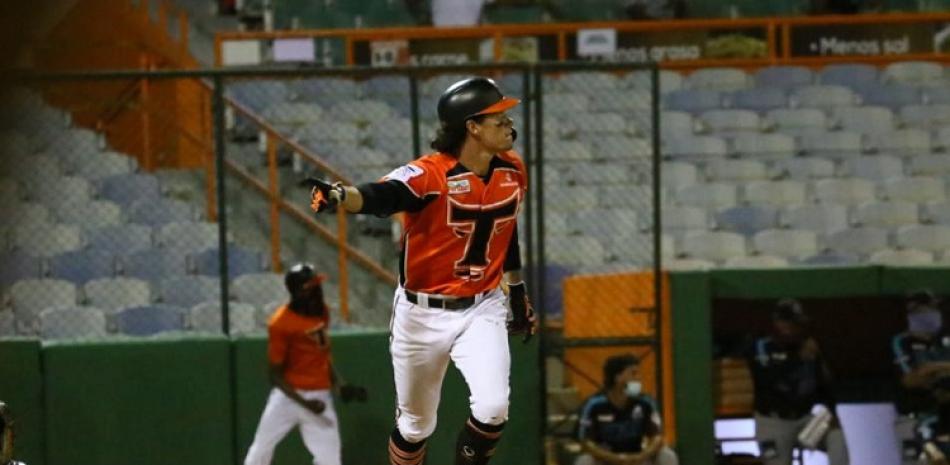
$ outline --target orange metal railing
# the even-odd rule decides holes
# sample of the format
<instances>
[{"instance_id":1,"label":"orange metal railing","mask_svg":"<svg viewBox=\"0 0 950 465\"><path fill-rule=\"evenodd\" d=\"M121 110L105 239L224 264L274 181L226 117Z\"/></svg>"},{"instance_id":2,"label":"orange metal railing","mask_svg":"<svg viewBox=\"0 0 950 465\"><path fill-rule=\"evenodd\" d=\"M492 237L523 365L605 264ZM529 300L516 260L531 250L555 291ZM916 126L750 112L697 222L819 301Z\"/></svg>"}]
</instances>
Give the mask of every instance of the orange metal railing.
<instances>
[{"instance_id":1,"label":"orange metal railing","mask_svg":"<svg viewBox=\"0 0 950 465\"><path fill-rule=\"evenodd\" d=\"M765 56L757 58L731 58L664 61L661 66L679 69L692 69L716 66L727 66L752 68L778 64L797 64L816 66L831 62L852 61L875 63L886 63L898 60L925 60L950 61L950 55L937 53L864 56L793 56L790 44L795 29L812 26L887 25L897 25L950 22L950 13L880 14L867 15L731 19L706 19L540 24L496 25L443 28L423 27L397 28L263 31L221 31L215 35L215 65L222 66L222 49L224 41L253 40L267 41L290 38L334 38L344 40L346 64L355 64L355 46L360 43L387 40L400 40L493 39L495 61L502 60L502 40L511 37L556 37L557 59L562 61L568 58L568 36L584 29L613 29L620 33L664 34L689 31L757 30L765 38L766 50Z\"/></svg>"}]
</instances>

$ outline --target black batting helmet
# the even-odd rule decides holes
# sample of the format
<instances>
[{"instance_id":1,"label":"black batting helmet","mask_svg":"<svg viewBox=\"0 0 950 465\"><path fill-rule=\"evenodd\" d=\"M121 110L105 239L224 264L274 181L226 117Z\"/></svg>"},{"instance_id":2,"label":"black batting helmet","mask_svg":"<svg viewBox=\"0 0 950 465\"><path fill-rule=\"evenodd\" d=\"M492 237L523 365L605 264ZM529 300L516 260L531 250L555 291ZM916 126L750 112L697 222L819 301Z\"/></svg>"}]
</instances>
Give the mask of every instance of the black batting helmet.
<instances>
[{"instance_id":1,"label":"black batting helmet","mask_svg":"<svg viewBox=\"0 0 950 465\"><path fill-rule=\"evenodd\" d=\"M317 273L311 264L301 263L293 266L286 272L284 280L288 291L293 296L297 295L304 287L308 283L316 279L320 284L325 280L325 276Z\"/></svg>"},{"instance_id":2,"label":"black batting helmet","mask_svg":"<svg viewBox=\"0 0 950 465\"><path fill-rule=\"evenodd\" d=\"M438 116L443 127L458 127L464 125L465 121L479 115L502 112L516 106L521 100L503 95L493 80L485 77L473 77L456 82L446 89L440 97L437 106Z\"/></svg>"}]
</instances>

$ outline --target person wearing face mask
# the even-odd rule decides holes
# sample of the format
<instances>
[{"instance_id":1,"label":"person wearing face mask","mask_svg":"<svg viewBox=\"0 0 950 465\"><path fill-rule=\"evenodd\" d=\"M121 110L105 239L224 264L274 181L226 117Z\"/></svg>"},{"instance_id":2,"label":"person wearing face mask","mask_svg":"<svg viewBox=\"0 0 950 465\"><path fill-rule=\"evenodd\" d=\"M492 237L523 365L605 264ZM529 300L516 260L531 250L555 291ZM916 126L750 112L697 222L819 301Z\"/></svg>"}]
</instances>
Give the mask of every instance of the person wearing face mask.
<instances>
[{"instance_id":1,"label":"person wearing face mask","mask_svg":"<svg viewBox=\"0 0 950 465\"><path fill-rule=\"evenodd\" d=\"M817 340L809 335L807 331L809 320L798 301L793 299L783 299L777 303L772 315L772 334L756 340L749 360L754 384L754 404L756 436L765 465L791 465L793 448L804 447L799 436L814 419L812 412L818 405L822 416L828 417L830 427L818 444L827 451L829 465L847 465L849 460L843 434L834 417L834 402L831 393L831 375Z\"/></svg>"},{"instance_id":2,"label":"person wearing face mask","mask_svg":"<svg viewBox=\"0 0 950 465\"><path fill-rule=\"evenodd\" d=\"M581 442L584 453L576 459L575 465L678 465L678 458L673 450L664 445L660 428L660 418L654 401L641 392L641 385L637 378L638 360L633 354L608 357L603 367L604 385L602 390L587 400L582 409L576 438Z\"/></svg>"},{"instance_id":3,"label":"person wearing face mask","mask_svg":"<svg viewBox=\"0 0 950 465\"><path fill-rule=\"evenodd\" d=\"M895 425L895 433L904 455L904 465L919 464L917 433L919 423L924 420L935 427L924 428L929 431L950 429L939 427L949 421L939 421L942 404L950 406L950 402L939 402L947 399L950 377L950 334L944 326L941 312L938 307L939 302L930 291L921 290L911 293L906 302L907 322L907 331L894 336L891 344L898 375L898 393L896 405L899 415ZM943 417L950 416L948 411Z\"/></svg>"},{"instance_id":4,"label":"person wearing face mask","mask_svg":"<svg viewBox=\"0 0 950 465\"><path fill-rule=\"evenodd\" d=\"M275 311L268 324L268 352L270 380L273 386L253 440L245 459L245 465L269 465L276 446L293 428L299 427L303 442L313 456L314 463L322 465L341 465L341 442L332 395L337 395L345 402L349 400L365 400L366 392L362 387L345 384L335 376L330 356L329 309L325 303L321 284L327 277L317 273L311 264L296 264L285 275L285 284L289 293L289 302Z\"/></svg>"}]
</instances>

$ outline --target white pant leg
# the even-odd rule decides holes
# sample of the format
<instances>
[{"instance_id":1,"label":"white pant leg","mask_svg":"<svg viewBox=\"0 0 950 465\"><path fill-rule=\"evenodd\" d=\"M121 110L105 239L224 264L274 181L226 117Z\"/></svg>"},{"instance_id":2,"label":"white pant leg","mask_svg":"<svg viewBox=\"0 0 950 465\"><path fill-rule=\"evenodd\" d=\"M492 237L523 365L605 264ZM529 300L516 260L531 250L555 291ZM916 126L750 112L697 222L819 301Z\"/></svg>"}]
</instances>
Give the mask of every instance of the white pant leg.
<instances>
[{"instance_id":1,"label":"white pant leg","mask_svg":"<svg viewBox=\"0 0 950 465\"><path fill-rule=\"evenodd\" d=\"M275 447L298 422L298 414L295 408L296 404L278 389L273 387L270 394L261 418L252 444L249 449L245 459L245 465L270 465Z\"/></svg>"},{"instance_id":2,"label":"white pant leg","mask_svg":"<svg viewBox=\"0 0 950 465\"><path fill-rule=\"evenodd\" d=\"M679 465L678 457L674 451L667 446L663 446L652 460L648 460L644 465Z\"/></svg>"},{"instance_id":3,"label":"white pant leg","mask_svg":"<svg viewBox=\"0 0 950 465\"><path fill-rule=\"evenodd\" d=\"M762 416L757 414L755 417L755 428L756 440L761 444L764 442L770 441L774 443L777 454L774 458L767 460L763 458L764 465L790 465L792 460L792 452L797 439L797 435L803 423L809 417L799 420L786 420L772 417Z\"/></svg>"},{"instance_id":4,"label":"white pant leg","mask_svg":"<svg viewBox=\"0 0 950 465\"><path fill-rule=\"evenodd\" d=\"M575 460L574 465L601 465L592 455L586 453L578 456Z\"/></svg>"},{"instance_id":5,"label":"white pant leg","mask_svg":"<svg viewBox=\"0 0 950 465\"><path fill-rule=\"evenodd\" d=\"M457 332L461 317L459 312L423 308L407 301L402 289L398 289L394 311L390 349L392 359L397 400L397 413L396 422L400 433L408 442L418 442L430 436L435 429L437 413L443 380L449 361L449 350Z\"/></svg>"},{"instance_id":6,"label":"white pant leg","mask_svg":"<svg viewBox=\"0 0 950 465\"><path fill-rule=\"evenodd\" d=\"M478 304L466 311L467 326L457 339L451 351L451 358L465 379L470 391L470 404L472 416L481 423L496 425L507 421L510 388L509 384L510 366L510 356L506 323L507 311L504 294L499 291L493 291Z\"/></svg>"},{"instance_id":7,"label":"white pant leg","mask_svg":"<svg viewBox=\"0 0 950 465\"><path fill-rule=\"evenodd\" d=\"M332 396L328 390L320 390L318 391L300 391L301 396L308 400L318 399L326 403L326 408L320 415L316 415L304 409L300 409L299 418L300 430L303 441L313 458L313 465L341 465L341 441L339 433L338 421L333 404Z\"/></svg>"}]
</instances>

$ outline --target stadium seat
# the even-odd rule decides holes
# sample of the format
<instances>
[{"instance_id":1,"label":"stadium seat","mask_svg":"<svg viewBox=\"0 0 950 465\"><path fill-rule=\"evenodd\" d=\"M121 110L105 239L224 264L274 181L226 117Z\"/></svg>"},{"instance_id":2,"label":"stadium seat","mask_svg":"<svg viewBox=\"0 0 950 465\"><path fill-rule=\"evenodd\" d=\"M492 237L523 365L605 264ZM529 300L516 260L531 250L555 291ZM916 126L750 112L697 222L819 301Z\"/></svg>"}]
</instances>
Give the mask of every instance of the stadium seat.
<instances>
[{"instance_id":1,"label":"stadium seat","mask_svg":"<svg viewBox=\"0 0 950 465\"><path fill-rule=\"evenodd\" d=\"M741 206L727 209L718 213L715 218L716 226L721 230L739 233L744 235L749 236L766 229L774 228L778 223L778 213L776 209L772 207Z\"/></svg>"},{"instance_id":2,"label":"stadium seat","mask_svg":"<svg viewBox=\"0 0 950 465\"><path fill-rule=\"evenodd\" d=\"M917 176L943 176L950 175L950 157L946 156L934 155L932 156L917 156L910 159L909 174Z\"/></svg>"},{"instance_id":3,"label":"stadium seat","mask_svg":"<svg viewBox=\"0 0 950 465\"><path fill-rule=\"evenodd\" d=\"M6 175L16 179L38 179L49 180L57 178L63 174L60 165L59 159L50 155L36 154L17 157L7 156L4 158L0 159L0 171Z\"/></svg>"},{"instance_id":4,"label":"stadium seat","mask_svg":"<svg viewBox=\"0 0 950 465\"><path fill-rule=\"evenodd\" d=\"M295 132L295 136L302 140L311 143L313 147L320 148L328 141L331 141L340 144L357 146L360 136L359 128L354 124L346 122L325 121L305 125Z\"/></svg>"},{"instance_id":5,"label":"stadium seat","mask_svg":"<svg viewBox=\"0 0 950 465\"><path fill-rule=\"evenodd\" d=\"M755 255L751 256L728 258L722 268L743 269L777 269L790 267L787 259L768 255Z\"/></svg>"},{"instance_id":6,"label":"stadium seat","mask_svg":"<svg viewBox=\"0 0 950 465\"><path fill-rule=\"evenodd\" d=\"M734 92L728 98L731 107L734 108L753 111L761 113L780 108L787 108L788 104L788 97L783 89L775 88L754 88L750 89L745 89Z\"/></svg>"},{"instance_id":7,"label":"stadium seat","mask_svg":"<svg viewBox=\"0 0 950 465\"><path fill-rule=\"evenodd\" d=\"M816 181L814 188L814 195L819 202L824 203L836 204L849 206L856 205L873 200L875 197L875 191L874 184L870 181L858 178L840 178L836 179L824 179Z\"/></svg>"},{"instance_id":8,"label":"stadium seat","mask_svg":"<svg viewBox=\"0 0 950 465\"><path fill-rule=\"evenodd\" d=\"M590 99L587 95L576 93L551 93L544 95L543 100L544 111L555 117L559 115L569 115L574 113L590 111Z\"/></svg>"},{"instance_id":9,"label":"stadium seat","mask_svg":"<svg viewBox=\"0 0 950 465\"><path fill-rule=\"evenodd\" d=\"M895 201L903 201L919 203L942 201L946 199L945 187L944 182L938 178L919 176L921 177L912 177L893 179L885 181L883 185L884 195L889 199Z\"/></svg>"},{"instance_id":10,"label":"stadium seat","mask_svg":"<svg viewBox=\"0 0 950 465\"><path fill-rule=\"evenodd\" d=\"M791 158L774 161L773 168L776 175L804 181L807 180L829 178L834 177L835 173L835 164L831 160L820 158Z\"/></svg>"},{"instance_id":11,"label":"stadium seat","mask_svg":"<svg viewBox=\"0 0 950 465\"><path fill-rule=\"evenodd\" d=\"M734 136L745 133L754 132L759 132L762 127L762 123L759 117L755 112L747 110L723 109L719 110L711 110L704 112L700 115L701 122L710 130L721 136Z\"/></svg>"},{"instance_id":12,"label":"stadium seat","mask_svg":"<svg viewBox=\"0 0 950 465\"><path fill-rule=\"evenodd\" d=\"M67 199L72 202L87 202L91 200L95 190L91 183L84 178L75 176L63 176L52 180L49 184L38 182L28 182L25 184L28 197L32 200L47 206L53 206Z\"/></svg>"},{"instance_id":13,"label":"stadium seat","mask_svg":"<svg viewBox=\"0 0 950 465\"><path fill-rule=\"evenodd\" d=\"M148 283L138 279L122 277L118 278L106 278L89 281L83 287L83 293L88 304L110 312L117 311L121 308L149 304L152 300L152 294Z\"/></svg>"},{"instance_id":14,"label":"stadium seat","mask_svg":"<svg viewBox=\"0 0 950 465\"><path fill-rule=\"evenodd\" d=\"M110 201L102 200L85 202L64 202L53 207L56 216L60 223L77 225L87 231L120 225L123 220L123 213L120 205Z\"/></svg>"},{"instance_id":15,"label":"stadium seat","mask_svg":"<svg viewBox=\"0 0 950 465\"><path fill-rule=\"evenodd\" d=\"M633 71L620 78L621 87L628 89L640 89L652 87L652 79L650 73L645 71ZM659 70L659 79L660 91L664 94L681 89L683 86L684 77L679 73L671 70Z\"/></svg>"},{"instance_id":16,"label":"stadium seat","mask_svg":"<svg viewBox=\"0 0 950 465\"><path fill-rule=\"evenodd\" d=\"M324 119L324 112L322 108L314 103L308 103L280 101L276 101L268 105L263 112L263 116L269 121L279 128L295 128L310 124L321 123Z\"/></svg>"},{"instance_id":17,"label":"stadium seat","mask_svg":"<svg viewBox=\"0 0 950 465\"><path fill-rule=\"evenodd\" d=\"M823 67L819 74L819 82L824 85L832 85L847 86L859 89L877 85L879 77L877 68L875 66L866 64L830 64Z\"/></svg>"},{"instance_id":18,"label":"stadium seat","mask_svg":"<svg viewBox=\"0 0 950 465\"><path fill-rule=\"evenodd\" d=\"M893 130L895 126L894 116L890 109L880 106L860 106L856 107L840 107L832 109L831 114L836 124L844 130L856 132L861 134L870 135L882 132L889 132Z\"/></svg>"},{"instance_id":19,"label":"stadium seat","mask_svg":"<svg viewBox=\"0 0 950 465\"><path fill-rule=\"evenodd\" d=\"M594 188L590 186L569 186L552 193L547 199L550 211L556 211L567 212L593 208L598 204L598 191ZM622 198L623 202L629 203L629 198Z\"/></svg>"},{"instance_id":20,"label":"stadium seat","mask_svg":"<svg viewBox=\"0 0 950 465\"><path fill-rule=\"evenodd\" d=\"M705 172L708 179L713 182L736 182L760 180L767 178L767 172L765 164L761 162L753 160L731 159L719 159L712 161L706 165Z\"/></svg>"},{"instance_id":21,"label":"stadium seat","mask_svg":"<svg viewBox=\"0 0 950 465\"><path fill-rule=\"evenodd\" d=\"M103 278L110 278L115 276L116 267L115 256L107 251L91 249L69 252L52 257L49 264L49 273L52 278L65 280L81 286L91 280Z\"/></svg>"},{"instance_id":22,"label":"stadium seat","mask_svg":"<svg viewBox=\"0 0 950 465\"><path fill-rule=\"evenodd\" d=\"M113 176L126 175L133 173L137 168L137 162L132 158L123 154L115 152L96 152L93 154L87 154L88 158L82 161L76 169L76 174L91 181L100 180Z\"/></svg>"},{"instance_id":23,"label":"stadium seat","mask_svg":"<svg viewBox=\"0 0 950 465\"><path fill-rule=\"evenodd\" d=\"M72 128L58 134L51 139L43 138L47 144L42 144L45 152L58 157L63 162L62 167L67 174L77 172L79 168L87 159L88 154L100 152L101 140L98 134L90 130L82 128Z\"/></svg>"},{"instance_id":24,"label":"stadium seat","mask_svg":"<svg viewBox=\"0 0 950 465\"><path fill-rule=\"evenodd\" d=\"M929 154L933 148L930 133L924 130L915 128L907 128L873 134L870 138L870 143L872 147L883 153L890 153L902 156L912 156Z\"/></svg>"},{"instance_id":25,"label":"stadium seat","mask_svg":"<svg viewBox=\"0 0 950 465\"><path fill-rule=\"evenodd\" d=\"M860 263L859 258L855 256L835 253L833 252L826 252L800 260L798 263L802 265L819 267L838 266L852 266Z\"/></svg>"},{"instance_id":26,"label":"stadium seat","mask_svg":"<svg viewBox=\"0 0 950 465\"><path fill-rule=\"evenodd\" d=\"M791 208L782 213L782 223L794 229L808 230L824 236L848 228L847 208L841 205L825 204L819 204L817 205L805 205Z\"/></svg>"},{"instance_id":27,"label":"stadium seat","mask_svg":"<svg viewBox=\"0 0 950 465\"><path fill-rule=\"evenodd\" d=\"M819 108L826 109L856 105L859 101L858 96L847 87L834 85L814 85L797 88L790 94L790 105L804 108Z\"/></svg>"},{"instance_id":28,"label":"stadium seat","mask_svg":"<svg viewBox=\"0 0 950 465\"><path fill-rule=\"evenodd\" d=\"M879 85L862 89L862 100L865 105L876 105L883 106L895 109L908 105L918 104L922 102L922 92L917 88L899 85Z\"/></svg>"},{"instance_id":29,"label":"stadium seat","mask_svg":"<svg viewBox=\"0 0 950 465\"><path fill-rule=\"evenodd\" d=\"M780 108L769 111L766 115L766 126L773 126L778 132L793 135L808 132L824 130L828 129L830 124L826 115L822 110L815 108Z\"/></svg>"},{"instance_id":30,"label":"stadium seat","mask_svg":"<svg viewBox=\"0 0 950 465\"><path fill-rule=\"evenodd\" d=\"M99 250L112 252L116 254L129 254L148 249L152 247L152 229L147 226L127 224L123 224L94 230L87 233L87 240L89 248Z\"/></svg>"},{"instance_id":31,"label":"stadium seat","mask_svg":"<svg viewBox=\"0 0 950 465\"><path fill-rule=\"evenodd\" d=\"M124 207L128 207L139 201L156 202L162 195L160 183L155 176L147 174L130 174L109 177L101 180L99 184L99 195L103 198L117 203Z\"/></svg>"},{"instance_id":32,"label":"stadium seat","mask_svg":"<svg viewBox=\"0 0 950 465\"><path fill-rule=\"evenodd\" d=\"M66 280L45 279L27 279L18 281L10 287L8 295L10 304L16 316L19 334L35 334L38 329L38 318L40 313L47 308L60 307L67 307L76 305L78 295L76 286Z\"/></svg>"},{"instance_id":33,"label":"stadium seat","mask_svg":"<svg viewBox=\"0 0 950 465\"><path fill-rule=\"evenodd\" d=\"M593 90L596 92L615 89L621 86L620 78L611 73L602 71L576 71L562 74L559 79L560 85L564 90L575 92L587 92ZM505 89L510 92L516 89Z\"/></svg>"},{"instance_id":34,"label":"stadium seat","mask_svg":"<svg viewBox=\"0 0 950 465\"><path fill-rule=\"evenodd\" d=\"M179 200L164 198L150 200L141 200L131 204L129 211L129 222L152 226L160 226L168 223L179 222L194 222L197 218L197 213L191 205L185 202Z\"/></svg>"},{"instance_id":35,"label":"stadium seat","mask_svg":"<svg viewBox=\"0 0 950 465\"><path fill-rule=\"evenodd\" d=\"M815 255L818 250L816 233L811 231L795 230L782 230L775 229L759 232L753 238L754 249L759 253L795 260L803 259Z\"/></svg>"},{"instance_id":36,"label":"stadium seat","mask_svg":"<svg viewBox=\"0 0 950 465\"><path fill-rule=\"evenodd\" d=\"M926 101L931 104L950 104L950 90L945 86L934 86L926 89L925 92Z\"/></svg>"},{"instance_id":37,"label":"stadium seat","mask_svg":"<svg viewBox=\"0 0 950 465\"><path fill-rule=\"evenodd\" d=\"M40 313L39 320L40 336L46 339L93 339L106 337L108 332L105 312L95 307L61 307L59 308L48 308Z\"/></svg>"},{"instance_id":38,"label":"stadium seat","mask_svg":"<svg viewBox=\"0 0 950 465\"><path fill-rule=\"evenodd\" d=\"M653 263L653 243L654 239L652 234L638 234L633 236L623 235L610 237L603 246L607 255L611 258L622 263L631 263L643 267L650 267ZM662 260L670 259L674 256L675 248L675 240L671 235L661 234L661 246Z\"/></svg>"},{"instance_id":39,"label":"stadium seat","mask_svg":"<svg viewBox=\"0 0 950 465\"><path fill-rule=\"evenodd\" d=\"M707 260L687 258L688 259L675 259L662 262L664 270L681 272L690 271L704 271L712 269L717 266L714 262Z\"/></svg>"},{"instance_id":40,"label":"stadium seat","mask_svg":"<svg viewBox=\"0 0 950 465\"><path fill-rule=\"evenodd\" d=\"M737 156L742 157L746 157L764 159L773 159L793 157L797 151L794 137L785 134L775 133L766 134L750 133L738 134L732 141L732 149Z\"/></svg>"},{"instance_id":41,"label":"stadium seat","mask_svg":"<svg viewBox=\"0 0 950 465\"><path fill-rule=\"evenodd\" d=\"M603 244L597 239L593 237L577 236L566 237L562 236L555 236L548 239L546 251L549 263L567 266L601 265L607 260L607 255Z\"/></svg>"},{"instance_id":42,"label":"stadium seat","mask_svg":"<svg viewBox=\"0 0 950 465\"><path fill-rule=\"evenodd\" d=\"M693 113L700 113L709 110L717 109L721 107L723 98L719 92L713 90L697 89L682 89L667 94L663 100L665 109L669 110Z\"/></svg>"},{"instance_id":43,"label":"stadium seat","mask_svg":"<svg viewBox=\"0 0 950 465\"><path fill-rule=\"evenodd\" d=\"M392 108L384 102L370 99L339 102L331 107L329 111L334 120L347 122L359 125L377 123L387 121L395 116Z\"/></svg>"},{"instance_id":44,"label":"stadium seat","mask_svg":"<svg viewBox=\"0 0 950 465\"><path fill-rule=\"evenodd\" d=\"M919 223L918 209L916 204L909 202L893 201L895 202L871 202L858 206L854 215L854 219L857 224L868 226L888 228Z\"/></svg>"},{"instance_id":45,"label":"stadium seat","mask_svg":"<svg viewBox=\"0 0 950 465\"><path fill-rule=\"evenodd\" d=\"M189 308L203 302L221 300L221 279L204 276L177 276L163 279L160 284L159 299L163 304Z\"/></svg>"},{"instance_id":46,"label":"stadium seat","mask_svg":"<svg viewBox=\"0 0 950 465\"><path fill-rule=\"evenodd\" d=\"M867 261L871 264L901 267L908 266L925 266L933 263L933 254L925 251L913 249L896 250L892 249L888 249L873 253Z\"/></svg>"},{"instance_id":47,"label":"stadium seat","mask_svg":"<svg viewBox=\"0 0 950 465\"><path fill-rule=\"evenodd\" d=\"M186 251L196 252L217 246L219 242L219 236L218 225L211 223L185 222L175 222L163 226L158 232L156 238L159 245L169 248L177 248Z\"/></svg>"},{"instance_id":48,"label":"stadium seat","mask_svg":"<svg viewBox=\"0 0 950 465\"><path fill-rule=\"evenodd\" d=\"M140 250L128 255L120 257L118 261L122 272L124 276L156 282L166 278L184 275L192 271L185 251L154 248Z\"/></svg>"},{"instance_id":49,"label":"stadium seat","mask_svg":"<svg viewBox=\"0 0 950 465\"><path fill-rule=\"evenodd\" d=\"M758 181L747 184L744 190L744 197L746 202L752 205L761 206L782 207L802 205L806 200L806 189L805 184L797 181Z\"/></svg>"},{"instance_id":50,"label":"stadium seat","mask_svg":"<svg viewBox=\"0 0 950 465\"><path fill-rule=\"evenodd\" d=\"M662 228L664 232L675 232L695 230L703 230L709 228L709 221L705 209L688 206L674 206L664 206L661 208L662 222ZM649 226L653 222L647 222Z\"/></svg>"},{"instance_id":51,"label":"stadium seat","mask_svg":"<svg viewBox=\"0 0 950 465\"><path fill-rule=\"evenodd\" d=\"M899 115L901 121L907 126L915 128L927 130L934 129L941 126L950 126L950 104L941 104L925 105L915 104L901 107Z\"/></svg>"},{"instance_id":52,"label":"stadium seat","mask_svg":"<svg viewBox=\"0 0 950 465\"><path fill-rule=\"evenodd\" d=\"M745 238L739 234L728 232L695 232L684 235L682 242L682 252L689 258L695 258L717 262L721 262L734 257L746 255L746 245Z\"/></svg>"},{"instance_id":53,"label":"stadium seat","mask_svg":"<svg viewBox=\"0 0 950 465\"><path fill-rule=\"evenodd\" d=\"M231 99L235 100L239 103L259 113L263 111L270 103L286 101L291 99L291 92L286 85L284 81L271 79L255 79L230 83L226 87L226 91Z\"/></svg>"},{"instance_id":54,"label":"stadium seat","mask_svg":"<svg viewBox=\"0 0 950 465\"><path fill-rule=\"evenodd\" d=\"M187 328L196 331L218 333L222 332L222 310L220 301L202 303L190 308L187 315ZM257 328L255 307L250 305L231 301L228 306L229 310L229 328L231 334L248 334L254 332Z\"/></svg>"},{"instance_id":55,"label":"stadium seat","mask_svg":"<svg viewBox=\"0 0 950 465\"><path fill-rule=\"evenodd\" d=\"M15 336L18 334L18 330L16 322L16 318L13 312L0 308L0 338Z\"/></svg>"},{"instance_id":56,"label":"stadium seat","mask_svg":"<svg viewBox=\"0 0 950 465\"><path fill-rule=\"evenodd\" d=\"M600 89L590 97L590 109L593 111L610 112L614 112L622 114L627 114L636 112L649 111L652 105L652 96L647 87L638 89Z\"/></svg>"},{"instance_id":57,"label":"stadium seat","mask_svg":"<svg viewBox=\"0 0 950 465\"><path fill-rule=\"evenodd\" d=\"M14 204L4 205L0 205L0 214L9 219L10 223L18 227L34 227L40 225L44 225L53 222L49 209L45 206L40 204L28 202L19 202Z\"/></svg>"},{"instance_id":58,"label":"stadium seat","mask_svg":"<svg viewBox=\"0 0 950 465\"><path fill-rule=\"evenodd\" d=\"M254 273L240 276L234 279L230 287L230 291L233 297L239 302L250 304L256 307L262 306L270 302L287 299L288 293L281 275L272 273Z\"/></svg>"},{"instance_id":59,"label":"stadium seat","mask_svg":"<svg viewBox=\"0 0 950 465\"><path fill-rule=\"evenodd\" d=\"M931 252L939 252L945 250L950 249L950 226L938 225L910 225L898 229L896 236L897 244L906 249L916 249Z\"/></svg>"},{"instance_id":60,"label":"stadium seat","mask_svg":"<svg viewBox=\"0 0 950 465\"><path fill-rule=\"evenodd\" d=\"M841 131L833 132L812 132L802 136L800 140L800 145L803 151L810 156L817 156L836 159L859 156L863 148L861 134L853 132Z\"/></svg>"},{"instance_id":61,"label":"stadium seat","mask_svg":"<svg viewBox=\"0 0 950 465\"><path fill-rule=\"evenodd\" d=\"M943 78L943 66L937 63L918 61L914 62L910 61L891 63L884 68L881 78L884 82L891 82L910 85L926 85L932 83L941 83Z\"/></svg>"},{"instance_id":62,"label":"stadium seat","mask_svg":"<svg viewBox=\"0 0 950 465\"><path fill-rule=\"evenodd\" d=\"M359 96L360 88L356 81L347 78L337 77L313 77L288 82L288 85L300 100L307 102L315 102L325 106L329 106L336 103L356 100Z\"/></svg>"},{"instance_id":63,"label":"stadium seat","mask_svg":"<svg viewBox=\"0 0 950 465\"><path fill-rule=\"evenodd\" d=\"M674 191L680 188L689 186L697 183L698 176L698 172L695 166L691 164L683 162L668 162L662 164L661 175L661 186Z\"/></svg>"},{"instance_id":64,"label":"stadium seat","mask_svg":"<svg viewBox=\"0 0 950 465\"><path fill-rule=\"evenodd\" d=\"M561 160L590 160L594 158L593 154L588 145L578 142L559 142L561 143L546 145L544 155L546 159L554 161Z\"/></svg>"},{"instance_id":65,"label":"stadium seat","mask_svg":"<svg viewBox=\"0 0 950 465\"><path fill-rule=\"evenodd\" d=\"M125 308L115 314L115 321L118 331L124 334L139 336L147 336L170 331L178 331L184 329L184 311L180 308L162 305L140 306Z\"/></svg>"},{"instance_id":66,"label":"stadium seat","mask_svg":"<svg viewBox=\"0 0 950 465\"><path fill-rule=\"evenodd\" d=\"M863 228L847 229L836 232L828 237L825 241L826 247L838 254L857 256L868 256L885 249L889 248L888 239L888 234L886 230L872 227L861 227Z\"/></svg>"},{"instance_id":67,"label":"stadium seat","mask_svg":"<svg viewBox=\"0 0 950 465\"><path fill-rule=\"evenodd\" d=\"M693 118L689 113L680 111L662 111L660 115L660 120L661 140L665 140L692 135L695 131L696 127L696 123L694 123Z\"/></svg>"},{"instance_id":68,"label":"stadium seat","mask_svg":"<svg viewBox=\"0 0 950 465\"><path fill-rule=\"evenodd\" d=\"M675 158L691 158L700 159L727 155L728 151L725 140L717 137L707 136L681 136L678 138L664 141L664 155Z\"/></svg>"},{"instance_id":69,"label":"stadium seat","mask_svg":"<svg viewBox=\"0 0 950 465\"><path fill-rule=\"evenodd\" d=\"M903 164L901 159L895 157L883 155L877 156L870 156L846 159L842 165L842 175L878 181L903 176Z\"/></svg>"},{"instance_id":70,"label":"stadium seat","mask_svg":"<svg viewBox=\"0 0 950 465\"><path fill-rule=\"evenodd\" d=\"M758 87L775 87L784 89L800 87L811 85L815 79L813 73L809 68L802 66L770 66L759 70L754 74L755 82Z\"/></svg>"},{"instance_id":71,"label":"stadium seat","mask_svg":"<svg viewBox=\"0 0 950 465\"><path fill-rule=\"evenodd\" d=\"M942 202L938 203L934 203L924 206L924 215L927 220L933 223L950 226L950 203Z\"/></svg>"},{"instance_id":72,"label":"stadium seat","mask_svg":"<svg viewBox=\"0 0 950 465\"><path fill-rule=\"evenodd\" d=\"M636 210L627 208L628 209L595 209L578 211L571 214L570 225L576 226L576 232L585 235L602 238L634 231L638 229L638 214Z\"/></svg>"},{"instance_id":73,"label":"stadium seat","mask_svg":"<svg viewBox=\"0 0 950 465\"><path fill-rule=\"evenodd\" d=\"M49 257L76 250L82 247L82 242L79 227L74 225L46 225L42 227L21 224L14 231L14 248L30 255L44 257Z\"/></svg>"},{"instance_id":74,"label":"stadium seat","mask_svg":"<svg viewBox=\"0 0 950 465\"><path fill-rule=\"evenodd\" d=\"M676 194L676 198L681 204L686 205L704 208L711 211L717 211L732 207L737 205L737 194L736 187L730 184L716 183L711 183L707 184L699 184L681 189Z\"/></svg>"},{"instance_id":75,"label":"stadium seat","mask_svg":"<svg viewBox=\"0 0 950 465\"><path fill-rule=\"evenodd\" d=\"M751 78L742 70L737 68L704 68L695 71L686 77L685 82L686 86L692 89L699 89L721 91L731 91L750 87Z\"/></svg>"},{"instance_id":76,"label":"stadium seat","mask_svg":"<svg viewBox=\"0 0 950 465\"><path fill-rule=\"evenodd\" d=\"M247 249L237 245L233 244L228 246L228 272L230 279L244 274L261 272L265 270L264 261L263 256L259 252ZM199 274L213 276L218 276L220 272L220 252L218 248L213 248L200 252L192 257L191 262L195 270Z\"/></svg>"}]
</instances>

